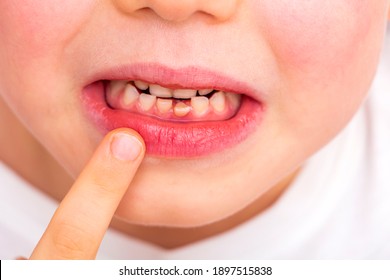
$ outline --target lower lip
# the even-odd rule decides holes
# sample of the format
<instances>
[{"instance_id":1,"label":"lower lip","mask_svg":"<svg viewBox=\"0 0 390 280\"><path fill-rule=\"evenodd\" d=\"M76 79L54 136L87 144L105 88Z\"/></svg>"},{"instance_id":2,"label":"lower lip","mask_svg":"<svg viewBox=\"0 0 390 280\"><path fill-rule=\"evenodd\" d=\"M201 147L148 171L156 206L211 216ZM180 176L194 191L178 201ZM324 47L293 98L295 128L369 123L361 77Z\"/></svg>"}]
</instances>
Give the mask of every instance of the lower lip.
<instances>
[{"instance_id":1,"label":"lower lip","mask_svg":"<svg viewBox=\"0 0 390 280\"><path fill-rule=\"evenodd\" d=\"M205 156L215 153L221 152L238 144L246 139L255 129L261 121L263 113L263 109L260 103L246 96L242 98L242 103L240 108L236 115L232 118L224 121L180 122L165 121L146 116L110 108L105 101L105 91L103 82L96 82L84 88L82 96L82 102L86 110L87 116L98 128L104 135L113 129L126 127L134 129L142 136L146 145L147 154L153 156L169 158L189 158Z\"/></svg>"}]
</instances>

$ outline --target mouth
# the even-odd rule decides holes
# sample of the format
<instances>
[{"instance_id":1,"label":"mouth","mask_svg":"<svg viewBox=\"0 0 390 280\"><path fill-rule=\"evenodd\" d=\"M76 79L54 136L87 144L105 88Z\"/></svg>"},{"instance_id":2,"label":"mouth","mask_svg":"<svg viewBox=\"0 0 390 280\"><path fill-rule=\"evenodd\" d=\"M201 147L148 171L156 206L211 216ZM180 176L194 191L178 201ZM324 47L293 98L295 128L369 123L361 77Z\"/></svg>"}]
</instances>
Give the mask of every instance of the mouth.
<instances>
[{"instance_id":1,"label":"mouth","mask_svg":"<svg viewBox=\"0 0 390 280\"><path fill-rule=\"evenodd\" d=\"M263 103L258 99L258 94L244 83L216 73L193 67L176 70L155 64L136 65L124 66L99 73L84 88L82 92L82 100L87 116L103 134L117 128L125 127L135 129L143 138L146 145L146 153L151 156L170 158L189 158L205 156L216 153L222 152L237 145L246 139L254 131L261 121L264 111Z\"/></svg>"}]
</instances>

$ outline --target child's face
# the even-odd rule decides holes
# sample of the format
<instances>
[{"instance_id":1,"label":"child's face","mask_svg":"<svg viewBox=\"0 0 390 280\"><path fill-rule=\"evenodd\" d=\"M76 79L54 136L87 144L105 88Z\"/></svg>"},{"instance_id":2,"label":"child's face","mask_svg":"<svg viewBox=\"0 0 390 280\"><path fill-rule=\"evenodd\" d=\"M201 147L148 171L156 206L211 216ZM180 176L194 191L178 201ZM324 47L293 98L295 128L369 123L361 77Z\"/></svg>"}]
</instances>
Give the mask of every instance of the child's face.
<instances>
[{"instance_id":1,"label":"child's face","mask_svg":"<svg viewBox=\"0 0 390 280\"><path fill-rule=\"evenodd\" d=\"M1 0L0 5L0 94L28 128L73 176L77 176L108 129L126 125L135 128L144 137L149 153L116 214L134 222L181 226L194 226L218 220L237 212L291 174L311 155L329 141L347 124L366 96L376 68L390 4L389 0L323 0L300 1L282 0L144 1L106 0L102 1L56 0L39 1L31 0ZM161 113L155 104L148 114L133 106L132 113L126 112L115 95L110 105L117 107L115 113L103 100L113 79L136 80L158 83L170 88L204 89L209 88L244 93L236 116L232 118L232 100L227 99L223 113L218 113L218 99L214 100L216 113L207 113L202 117L196 116L194 107L186 117L186 106L175 113ZM101 80L108 81L105 94Z\"/></svg>"}]
</instances>

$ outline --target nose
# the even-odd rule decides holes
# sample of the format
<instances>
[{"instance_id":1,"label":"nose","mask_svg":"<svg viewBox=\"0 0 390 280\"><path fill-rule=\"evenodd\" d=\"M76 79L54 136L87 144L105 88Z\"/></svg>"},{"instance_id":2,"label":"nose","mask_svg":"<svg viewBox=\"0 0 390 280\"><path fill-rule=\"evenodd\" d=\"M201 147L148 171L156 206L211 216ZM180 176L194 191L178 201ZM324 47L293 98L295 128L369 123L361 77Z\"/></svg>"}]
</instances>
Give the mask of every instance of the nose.
<instances>
[{"instance_id":1,"label":"nose","mask_svg":"<svg viewBox=\"0 0 390 280\"><path fill-rule=\"evenodd\" d=\"M195 14L204 14L218 21L225 21L232 17L237 9L239 4L243 0L112 0L121 12L128 14L133 14L141 10L149 9L155 12L160 17L168 21L178 22L186 20Z\"/></svg>"}]
</instances>

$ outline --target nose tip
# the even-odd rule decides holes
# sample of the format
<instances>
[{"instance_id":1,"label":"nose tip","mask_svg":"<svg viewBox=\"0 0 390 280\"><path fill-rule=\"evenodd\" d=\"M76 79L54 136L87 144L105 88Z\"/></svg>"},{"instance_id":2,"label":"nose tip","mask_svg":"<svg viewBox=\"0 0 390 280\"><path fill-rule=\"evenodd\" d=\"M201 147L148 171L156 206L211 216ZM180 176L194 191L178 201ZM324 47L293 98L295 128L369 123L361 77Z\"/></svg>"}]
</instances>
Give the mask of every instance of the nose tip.
<instances>
[{"instance_id":1,"label":"nose tip","mask_svg":"<svg viewBox=\"0 0 390 280\"><path fill-rule=\"evenodd\" d=\"M185 20L198 11L195 1L186 1L168 0L165 1L149 1L153 3L151 3L148 8L149 8L162 18L168 21L180 22Z\"/></svg>"},{"instance_id":2,"label":"nose tip","mask_svg":"<svg viewBox=\"0 0 390 280\"><path fill-rule=\"evenodd\" d=\"M127 14L134 14L141 10L149 9L155 12L160 17L165 20L175 22L181 22L186 20L196 13L204 14L218 21L226 21L234 14L238 7L238 5L241 0L113 0L118 8L123 12Z\"/></svg>"}]
</instances>

